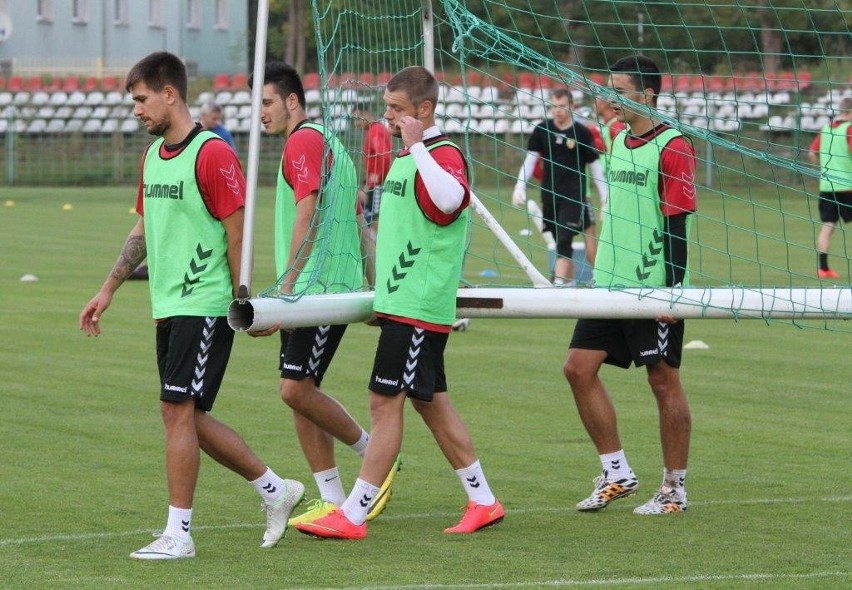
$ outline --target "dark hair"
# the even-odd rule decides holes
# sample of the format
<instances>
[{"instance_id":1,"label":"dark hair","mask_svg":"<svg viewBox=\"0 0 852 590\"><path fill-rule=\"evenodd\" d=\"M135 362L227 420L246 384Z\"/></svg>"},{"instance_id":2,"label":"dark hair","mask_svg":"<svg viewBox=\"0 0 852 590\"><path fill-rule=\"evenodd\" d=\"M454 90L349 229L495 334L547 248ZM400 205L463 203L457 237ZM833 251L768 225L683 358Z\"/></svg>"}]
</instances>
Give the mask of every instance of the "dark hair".
<instances>
[{"instance_id":1,"label":"dark hair","mask_svg":"<svg viewBox=\"0 0 852 590\"><path fill-rule=\"evenodd\" d=\"M394 92L401 90L405 91L413 104L417 105L428 100L432 102L433 108L437 103L439 91L437 79L425 68L421 66L412 66L404 68L400 71L389 80L386 87L387 91Z\"/></svg>"},{"instance_id":2,"label":"dark hair","mask_svg":"<svg viewBox=\"0 0 852 590\"><path fill-rule=\"evenodd\" d=\"M280 61L266 62L264 74L264 84L273 84L281 98L285 99L292 93L296 94L300 106L304 109L306 106L305 94L303 85L300 76L292 66ZM249 88L253 88L253 73L248 77L248 84Z\"/></svg>"},{"instance_id":3,"label":"dark hair","mask_svg":"<svg viewBox=\"0 0 852 590\"><path fill-rule=\"evenodd\" d=\"M649 58L639 55L625 57L620 59L610 66L610 73L616 73L627 74L633 83L638 89L643 91L648 88L652 88L654 95L654 105L661 89L662 83L662 76L659 68L655 62Z\"/></svg>"},{"instance_id":4,"label":"dark hair","mask_svg":"<svg viewBox=\"0 0 852 590\"><path fill-rule=\"evenodd\" d=\"M133 66L127 74L125 88L129 92L136 83L141 82L156 92L161 92L167 84L174 87L183 101L187 103L188 86L188 79L185 65L181 59L175 55L168 52L156 52L148 55Z\"/></svg>"},{"instance_id":5,"label":"dark hair","mask_svg":"<svg viewBox=\"0 0 852 590\"><path fill-rule=\"evenodd\" d=\"M567 97L569 106L573 106L573 96L571 92L566 88L558 87L551 90L549 95L550 99L558 99L562 98Z\"/></svg>"}]
</instances>

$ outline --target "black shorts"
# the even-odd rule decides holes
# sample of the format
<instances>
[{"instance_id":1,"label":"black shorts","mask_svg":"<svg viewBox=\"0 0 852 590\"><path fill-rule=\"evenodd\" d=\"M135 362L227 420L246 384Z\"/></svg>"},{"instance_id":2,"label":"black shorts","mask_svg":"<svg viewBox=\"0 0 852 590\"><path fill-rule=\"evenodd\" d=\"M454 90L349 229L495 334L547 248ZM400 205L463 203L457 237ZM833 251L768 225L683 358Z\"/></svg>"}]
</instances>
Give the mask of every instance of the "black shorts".
<instances>
[{"instance_id":1,"label":"black shorts","mask_svg":"<svg viewBox=\"0 0 852 590\"><path fill-rule=\"evenodd\" d=\"M820 192L819 205L819 210L820 220L825 223L831 222L835 223L842 219L846 223L852 222L852 191L846 191L842 192Z\"/></svg>"},{"instance_id":2,"label":"black shorts","mask_svg":"<svg viewBox=\"0 0 852 590\"><path fill-rule=\"evenodd\" d=\"M279 368L281 372L281 377L299 381L309 376L313 377L316 385L319 386L328 367L336 352L347 325L340 325L299 328L292 330L280 330L281 343Z\"/></svg>"},{"instance_id":3,"label":"black shorts","mask_svg":"<svg viewBox=\"0 0 852 590\"><path fill-rule=\"evenodd\" d=\"M235 334L224 317L175 316L158 322L156 326L156 343L157 361L161 385L160 399L164 401L181 402L194 398L196 408L205 411L211 410L226 370Z\"/></svg>"},{"instance_id":4,"label":"black shorts","mask_svg":"<svg viewBox=\"0 0 852 590\"><path fill-rule=\"evenodd\" d=\"M432 401L434 392L446 392L447 388L443 355L449 334L431 331L387 319L380 319L381 332L369 386L370 390L383 395L394 396L405 390L410 397L425 401Z\"/></svg>"},{"instance_id":5,"label":"black shorts","mask_svg":"<svg viewBox=\"0 0 852 590\"><path fill-rule=\"evenodd\" d=\"M674 324L668 324L646 319L637 320L615 319L578 319L569 348L604 351L608 354L604 362L623 368L630 368L631 362L638 366L650 366L664 360L672 368L679 368L681 363L684 331L684 322L680 321Z\"/></svg>"},{"instance_id":6,"label":"black shorts","mask_svg":"<svg viewBox=\"0 0 852 590\"><path fill-rule=\"evenodd\" d=\"M588 228L595 225L595 219L594 212L588 200L584 198L582 203L564 197L549 195L542 195L542 213L543 231L550 231L556 240L560 234L566 233L572 237L582 233Z\"/></svg>"}]
</instances>

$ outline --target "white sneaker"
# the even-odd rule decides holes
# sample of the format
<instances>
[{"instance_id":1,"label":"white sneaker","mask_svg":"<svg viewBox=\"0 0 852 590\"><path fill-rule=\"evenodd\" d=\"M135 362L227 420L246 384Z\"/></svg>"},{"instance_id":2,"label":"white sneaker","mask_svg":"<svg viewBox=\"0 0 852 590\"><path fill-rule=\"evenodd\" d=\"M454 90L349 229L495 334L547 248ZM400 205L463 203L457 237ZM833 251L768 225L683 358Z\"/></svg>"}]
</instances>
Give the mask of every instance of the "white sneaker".
<instances>
[{"instance_id":1,"label":"white sneaker","mask_svg":"<svg viewBox=\"0 0 852 590\"><path fill-rule=\"evenodd\" d=\"M150 544L130 554L130 558L142 560L162 560L188 558L195 556L195 548L193 540L191 538L186 542L180 540L172 536L162 535Z\"/></svg>"},{"instance_id":2,"label":"white sneaker","mask_svg":"<svg viewBox=\"0 0 852 590\"><path fill-rule=\"evenodd\" d=\"M595 488L590 496L576 505L577 511L597 511L602 509L609 505L614 500L635 494L638 487L638 481L631 470L631 476L614 480L609 479L603 474L594 479Z\"/></svg>"},{"instance_id":3,"label":"white sneaker","mask_svg":"<svg viewBox=\"0 0 852 590\"><path fill-rule=\"evenodd\" d=\"M285 479L285 492L278 501L270 505L262 504L262 508L267 514L267 528L263 537L262 548L270 548L275 546L285 534L290 516L294 509L304 499L305 486L298 481Z\"/></svg>"},{"instance_id":4,"label":"white sneaker","mask_svg":"<svg viewBox=\"0 0 852 590\"><path fill-rule=\"evenodd\" d=\"M646 503L634 509L634 514L643 515L655 515L684 512L687 508L687 496L684 488L675 489L662 486L654 496Z\"/></svg>"}]
</instances>

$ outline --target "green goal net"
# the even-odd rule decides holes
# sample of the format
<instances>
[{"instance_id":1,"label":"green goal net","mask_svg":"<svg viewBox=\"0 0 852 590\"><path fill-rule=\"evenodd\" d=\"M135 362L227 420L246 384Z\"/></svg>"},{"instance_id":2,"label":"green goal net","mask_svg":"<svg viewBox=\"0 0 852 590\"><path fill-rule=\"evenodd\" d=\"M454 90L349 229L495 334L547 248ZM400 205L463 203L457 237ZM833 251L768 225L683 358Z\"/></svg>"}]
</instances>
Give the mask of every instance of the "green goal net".
<instances>
[{"instance_id":1,"label":"green goal net","mask_svg":"<svg viewBox=\"0 0 852 590\"><path fill-rule=\"evenodd\" d=\"M460 313L486 316L581 317L593 315L650 316L665 308L687 317L756 317L836 330L852 329L852 242L849 226L839 221L830 235L827 259L834 276L818 276L818 250L827 230L820 216L820 177L842 183L852 164L825 170L808 159L814 140L838 119L843 98L852 96L852 10L847 2L770 0L752 2L500 0L313 0L313 31L318 47L317 117L339 136L363 171L363 131L353 124L352 109L365 109L381 120L383 86L392 74L408 65L426 65L442 83L437 111L439 126L461 146L471 166L472 186L484 215L473 215L460 288ZM698 204L689 236L691 286L683 290L542 289L541 278L550 276L554 252L540 230L539 211L513 205L512 192L527 152L527 140L535 124L547 118L551 89L564 86L573 95L575 121L601 130L594 98L615 96L607 85L608 65L633 53L648 56L662 67L663 84L653 116L681 131L693 145L697 157L696 184ZM589 286L589 265L578 237L573 261L579 286ZM602 204L594 183L589 183L588 199L598 215ZM539 200L534 179L528 186L529 200ZM357 294L361 313L369 295ZM476 304L493 296L501 303ZM484 296L464 298L468 292Z\"/></svg>"}]
</instances>

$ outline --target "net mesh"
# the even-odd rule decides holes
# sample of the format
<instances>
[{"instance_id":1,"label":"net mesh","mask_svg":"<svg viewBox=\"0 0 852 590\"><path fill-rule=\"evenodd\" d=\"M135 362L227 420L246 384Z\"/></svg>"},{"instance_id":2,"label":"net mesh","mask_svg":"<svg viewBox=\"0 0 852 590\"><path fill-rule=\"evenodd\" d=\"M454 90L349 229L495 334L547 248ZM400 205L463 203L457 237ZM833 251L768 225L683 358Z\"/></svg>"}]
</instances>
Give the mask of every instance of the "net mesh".
<instances>
[{"instance_id":1,"label":"net mesh","mask_svg":"<svg viewBox=\"0 0 852 590\"><path fill-rule=\"evenodd\" d=\"M852 270L852 247L848 227L840 222L831 238L829 261L839 278L820 280L817 275L817 244L821 226L819 207L819 175L840 182L840 173L824 172L807 159L811 143L837 116L842 97L852 96L850 9L847 3L791 0L746 4L729 2L574 2L551 0L445 0L431 3L414 0L316 0L312 2L314 31L317 40L322 122L339 135L359 169L363 170L363 131L352 124L351 108L364 108L381 118L383 85L394 72L408 65L424 65L424 21L433 20L435 74L442 83L437 113L440 125L463 149L471 165L473 191L532 263L546 275L553 261L534 217L510 199L533 125L548 117L549 90L560 85L569 89L574 97L576 121L598 126L593 98L614 96L606 84L609 64L622 56L641 53L655 60L665 75L654 117L673 125L689 139L696 151L698 210L693 216L690 244L691 284L698 287L849 289ZM462 280L468 286L530 287L531 281L518 262L474 215ZM588 280L588 264L580 248L575 248L577 279ZM827 309L823 327L849 330L848 322L834 321L836 309ZM592 189L588 198L599 214L600 200ZM533 184L527 188L530 199L538 198ZM625 106L641 107L622 97Z\"/></svg>"}]
</instances>

